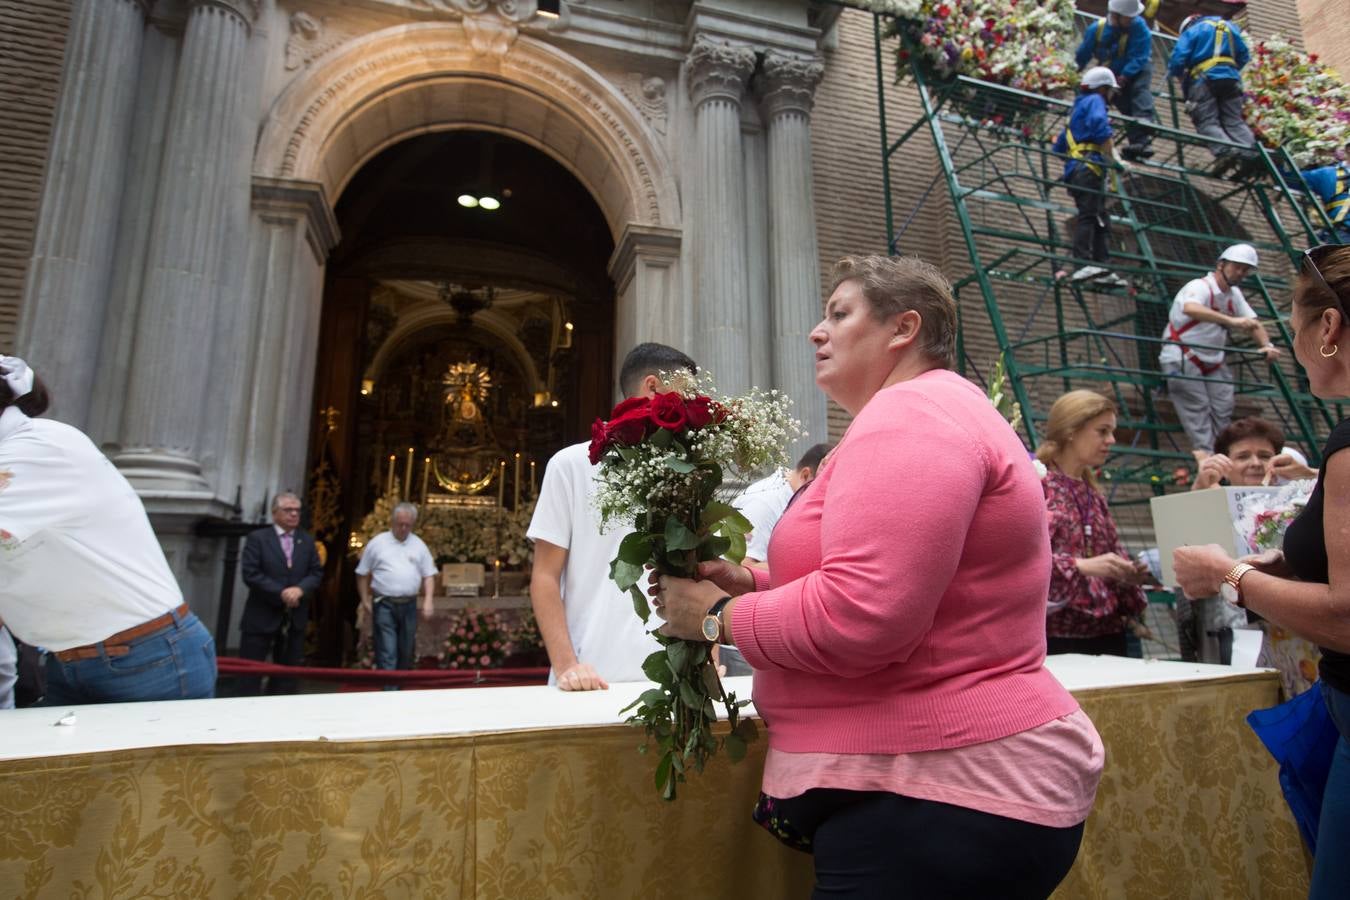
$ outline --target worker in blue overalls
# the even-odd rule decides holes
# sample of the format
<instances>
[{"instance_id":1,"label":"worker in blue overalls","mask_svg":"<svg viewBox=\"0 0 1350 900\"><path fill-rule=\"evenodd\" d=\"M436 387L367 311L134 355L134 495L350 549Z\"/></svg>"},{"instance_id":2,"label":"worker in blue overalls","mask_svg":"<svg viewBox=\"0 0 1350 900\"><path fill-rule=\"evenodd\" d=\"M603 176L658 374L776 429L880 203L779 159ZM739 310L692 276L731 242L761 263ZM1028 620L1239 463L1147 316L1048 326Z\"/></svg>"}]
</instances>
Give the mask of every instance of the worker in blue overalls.
<instances>
[{"instance_id":1,"label":"worker in blue overalls","mask_svg":"<svg viewBox=\"0 0 1350 900\"><path fill-rule=\"evenodd\" d=\"M1240 28L1222 17L1193 15L1183 21L1180 35L1169 62L1168 76L1182 79L1186 107L1197 132L1204 136L1237 144L1239 149L1215 144L1210 149L1219 161L1216 171L1221 171L1255 157L1255 137L1243 119L1244 94L1239 73L1249 60L1249 52Z\"/></svg>"},{"instance_id":2,"label":"worker in blue overalls","mask_svg":"<svg viewBox=\"0 0 1350 900\"><path fill-rule=\"evenodd\" d=\"M1077 67L1082 71L1095 58L1102 65L1111 69L1117 80L1118 90L1115 96L1115 105L1121 114L1144 121L1157 122L1152 91L1152 34L1143 16L1145 5L1141 0L1109 0L1107 16L1088 26L1076 54ZM1150 148L1152 136L1148 129L1134 125L1126 130L1127 145L1121 151L1122 158L1129 160L1145 159L1153 154Z\"/></svg>"},{"instance_id":3,"label":"worker in blue overalls","mask_svg":"<svg viewBox=\"0 0 1350 900\"><path fill-rule=\"evenodd\" d=\"M1106 192L1106 170L1117 163L1112 130L1108 116L1107 101L1117 85L1114 73L1108 68L1099 66L1088 69L1082 76L1079 95L1072 109L1068 124L1055 141L1052 151L1067 157L1063 177L1077 210L1073 240L1073 254L1079 265L1070 277L1067 268L1055 272L1056 279L1068 277L1075 282L1095 281L1122 287L1125 281L1107 268L1109 228Z\"/></svg>"},{"instance_id":4,"label":"worker in blue overalls","mask_svg":"<svg viewBox=\"0 0 1350 900\"><path fill-rule=\"evenodd\" d=\"M1330 230L1323 230L1318 237L1325 243L1337 243L1350 244L1350 165L1342 161L1333 165L1301 170L1302 178L1320 202L1332 226Z\"/></svg>"}]
</instances>

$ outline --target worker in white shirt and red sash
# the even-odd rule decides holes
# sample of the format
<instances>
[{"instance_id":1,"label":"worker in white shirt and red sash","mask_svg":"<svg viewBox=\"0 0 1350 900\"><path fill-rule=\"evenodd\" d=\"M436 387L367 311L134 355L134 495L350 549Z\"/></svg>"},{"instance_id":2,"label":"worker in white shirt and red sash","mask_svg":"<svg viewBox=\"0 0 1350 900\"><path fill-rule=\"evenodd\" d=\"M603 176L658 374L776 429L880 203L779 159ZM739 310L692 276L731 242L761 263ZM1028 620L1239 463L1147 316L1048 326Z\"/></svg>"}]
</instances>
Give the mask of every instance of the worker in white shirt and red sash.
<instances>
[{"instance_id":1,"label":"worker in white shirt and red sash","mask_svg":"<svg viewBox=\"0 0 1350 900\"><path fill-rule=\"evenodd\" d=\"M1270 362L1280 355L1237 285L1259 265L1257 251L1249 244L1234 244L1223 251L1213 272L1189 282L1177 293L1170 310L1168 326L1162 336L1165 342L1158 358L1172 401L1198 460L1212 454L1216 435L1231 421L1234 405L1233 377L1225 362L1225 350L1230 330L1247 333Z\"/></svg>"}]
</instances>

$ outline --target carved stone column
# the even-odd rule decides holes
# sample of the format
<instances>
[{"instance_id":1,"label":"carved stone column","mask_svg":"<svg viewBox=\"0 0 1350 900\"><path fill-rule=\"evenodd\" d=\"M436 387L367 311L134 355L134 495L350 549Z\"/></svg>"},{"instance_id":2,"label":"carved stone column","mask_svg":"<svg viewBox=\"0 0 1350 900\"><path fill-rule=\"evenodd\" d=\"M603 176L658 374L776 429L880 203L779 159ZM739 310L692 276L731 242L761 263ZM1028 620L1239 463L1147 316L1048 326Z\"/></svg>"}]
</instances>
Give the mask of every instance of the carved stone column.
<instances>
[{"instance_id":1,"label":"carved stone column","mask_svg":"<svg viewBox=\"0 0 1350 900\"><path fill-rule=\"evenodd\" d=\"M107 304L122 187L125 181L133 106L147 13L153 0L78 0L73 4L60 99L58 103L48 171L23 307L17 351L32 362L53 390L53 415L83 430L87 422Z\"/></svg>"},{"instance_id":2,"label":"carved stone column","mask_svg":"<svg viewBox=\"0 0 1350 900\"><path fill-rule=\"evenodd\" d=\"M199 458L207 386L214 379L209 364L219 290L220 248L227 242L231 182L234 143L240 139L241 86L247 41L259 0L193 0L187 21L167 131L161 181L153 221L145 284L138 316L121 447L114 460L140 492L203 492L207 488Z\"/></svg>"},{"instance_id":3,"label":"carved stone column","mask_svg":"<svg viewBox=\"0 0 1350 900\"><path fill-rule=\"evenodd\" d=\"M747 342L758 338L750 332L746 256L746 214L744 198L744 166L741 135L741 106L746 83L757 61L751 48L715 41L700 34L686 61L687 82L695 110L695 147L692 170L687 174L692 200L687 206L690 223L695 318L692 348L686 348L702 367L712 370L722 391L741 393L751 386Z\"/></svg>"},{"instance_id":4,"label":"carved stone column","mask_svg":"<svg viewBox=\"0 0 1350 900\"><path fill-rule=\"evenodd\" d=\"M814 212L810 120L814 91L825 70L817 58L792 55L770 50L763 61L763 106L767 121L767 145L771 291L773 301L774 369L776 386L792 397L808 437L789 450L794 456L810 445L827 439L826 399L814 382L814 349L807 338L821 317L819 254Z\"/></svg>"}]
</instances>

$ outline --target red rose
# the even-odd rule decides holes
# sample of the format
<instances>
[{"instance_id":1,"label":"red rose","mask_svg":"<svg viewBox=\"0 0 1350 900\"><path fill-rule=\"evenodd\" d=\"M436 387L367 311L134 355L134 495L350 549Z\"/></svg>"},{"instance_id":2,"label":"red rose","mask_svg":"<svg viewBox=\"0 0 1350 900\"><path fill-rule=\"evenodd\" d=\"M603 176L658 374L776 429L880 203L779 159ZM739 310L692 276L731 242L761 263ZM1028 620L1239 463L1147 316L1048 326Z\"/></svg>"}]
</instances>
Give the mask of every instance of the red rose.
<instances>
[{"instance_id":1,"label":"red rose","mask_svg":"<svg viewBox=\"0 0 1350 900\"><path fill-rule=\"evenodd\" d=\"M598 464L607 448L607 437L605 423L602 419L596 418L591 427L591 443L589 449L589 460L592 465Z\"/></svg>"},{"instance_id":2,"label":"red rose","mask_svg":"<svg viewBox=\"0 0 1350 900\"><path fill-rule=\"evenodd\" d=\"M679 393L672 392L654 394L651 405L651 420L658 426L669 431L678 431L688 426L689 420L684 399Z\"/></svg>"},{"instance_id":3,"label":"red rose","mask_svg":"<svg viewBox=\"0 0 1350 900\"><path fill-rule=\"evenodd\" d=\"M704 427L712 422L714 418L711 399L702 395L689 399L686 404L686 410L689 427L695 429Z\"/></svg>"},{"instance_id":4,"label":"red rose","mask_svg":"<svg viewBox=\"0 0 1350 900\"><path fill-rule=\"evenodd\" d=\"M611 419L607 424L607 447L617 444L632 446L641 442L647 435L649 427L652 423L652 417L647 409L633 410L616 419Z\"/></svg>"},{"instance_id":5,"label":"red rose","mask_svg":"<svg viewBox=\"0 0 1350 900\"><path fill-rule=\"evenodd\" d=\"M643 397L634 397L625 399L615 406L610 415L611 422L622 417L631 411L641 409L645 410L651 403L650 399Z\"/></svg>"}]
</instances>

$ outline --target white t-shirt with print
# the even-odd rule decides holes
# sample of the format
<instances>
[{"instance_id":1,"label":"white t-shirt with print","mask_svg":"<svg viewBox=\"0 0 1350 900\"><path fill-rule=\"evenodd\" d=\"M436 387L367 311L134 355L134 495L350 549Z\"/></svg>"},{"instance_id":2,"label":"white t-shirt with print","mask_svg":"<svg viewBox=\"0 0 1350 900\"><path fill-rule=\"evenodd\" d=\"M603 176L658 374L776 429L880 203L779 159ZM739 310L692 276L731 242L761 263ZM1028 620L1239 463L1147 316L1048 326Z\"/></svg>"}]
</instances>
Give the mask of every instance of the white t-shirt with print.
<instances>
[{"instance_id":1,"label":"white t-shirt with print","mask_svg":"<svg viewBox=\"0 0 1350 900\"><path fill-rule=\"evenodd\" d=\"M1185 304L1192 302L1209 307L1226 315L1242 318L1254 318L1255 314L1239 288L1234 286L1227 291L1220 291L1212 272L1204 277L1190 281L1176 294L1169 315L1169 327L1161 336L1166 341L1170 341L1173 327L1179 332L1183 343L1222 347L1227 345L1229 331L1227 327L1218 323L1196 321L1184 312ZM1180 364L1183 358L1182 349L1177 343L1165 343L1159 355L1159 362L1165 364ZM1197 358L1207 365L1218 365L1224 361L1224 351L1196 347L1191 350Z\"/></svg>"},{"instance_id":2,"label":"white t-shirt with print","mask_svg":"<svg viewBox=\"0 0 1350 900\"><path fill-rule=\"evenodd\" d=\"M403 542L398 541L390 530L377 535L366 545L356 569L357 575L372 575L371 589L375 597L404 597L420 595L423 578L436 575L438 570L427 546L416 534L410 533Z\"/></svg>"},{"instance_id":3,"label":"white t-shirt with print","mask_svg":"<svg viewBox=\"0 0 1350 900\"><path fill-rule=\"evenodd\" d=\"M781 469L772 474L751 484L733 504L751 522L753 529L747 539L746 557L760 561L767 560L768 547L772 531L783 514L793 495L793 491Z\"/></svg>"},{"instance_id":4,"label":"white t-shirt with print","mask_svg":"<svg viewBox=\"0 0 1350 900\"><path fill-rule=\"evenodd\" d=\"M47 419L30 419L13 406L0 413L0 619L23 642L56 651L99 642L114 634L152 620L180 606L184 600L140 500L126 479L84 434L70 426Z\"/></svg>"},{"instance_id":5,"label":"white t-shirt with print","mask_svg":"<svg viewBox=\"0 0 1350 900\"><path fill-rule=\"evenodd\" d=\"M596 467L589 463L587 442L563 448L549 460L527 536L532 541L544 540L568 551L562 575L561 591L570 639L578 660L591 665L606 682L647 681L641 667L647 656L661 647L648 633L634 611L631 596L619 590L609 577L609 568L625 532L621 530L602 533L594 503ZM550 685L556 682L556 672L550 672ZM652 617L651 628L661 624Z\"/></svg>"}]
</instances>

